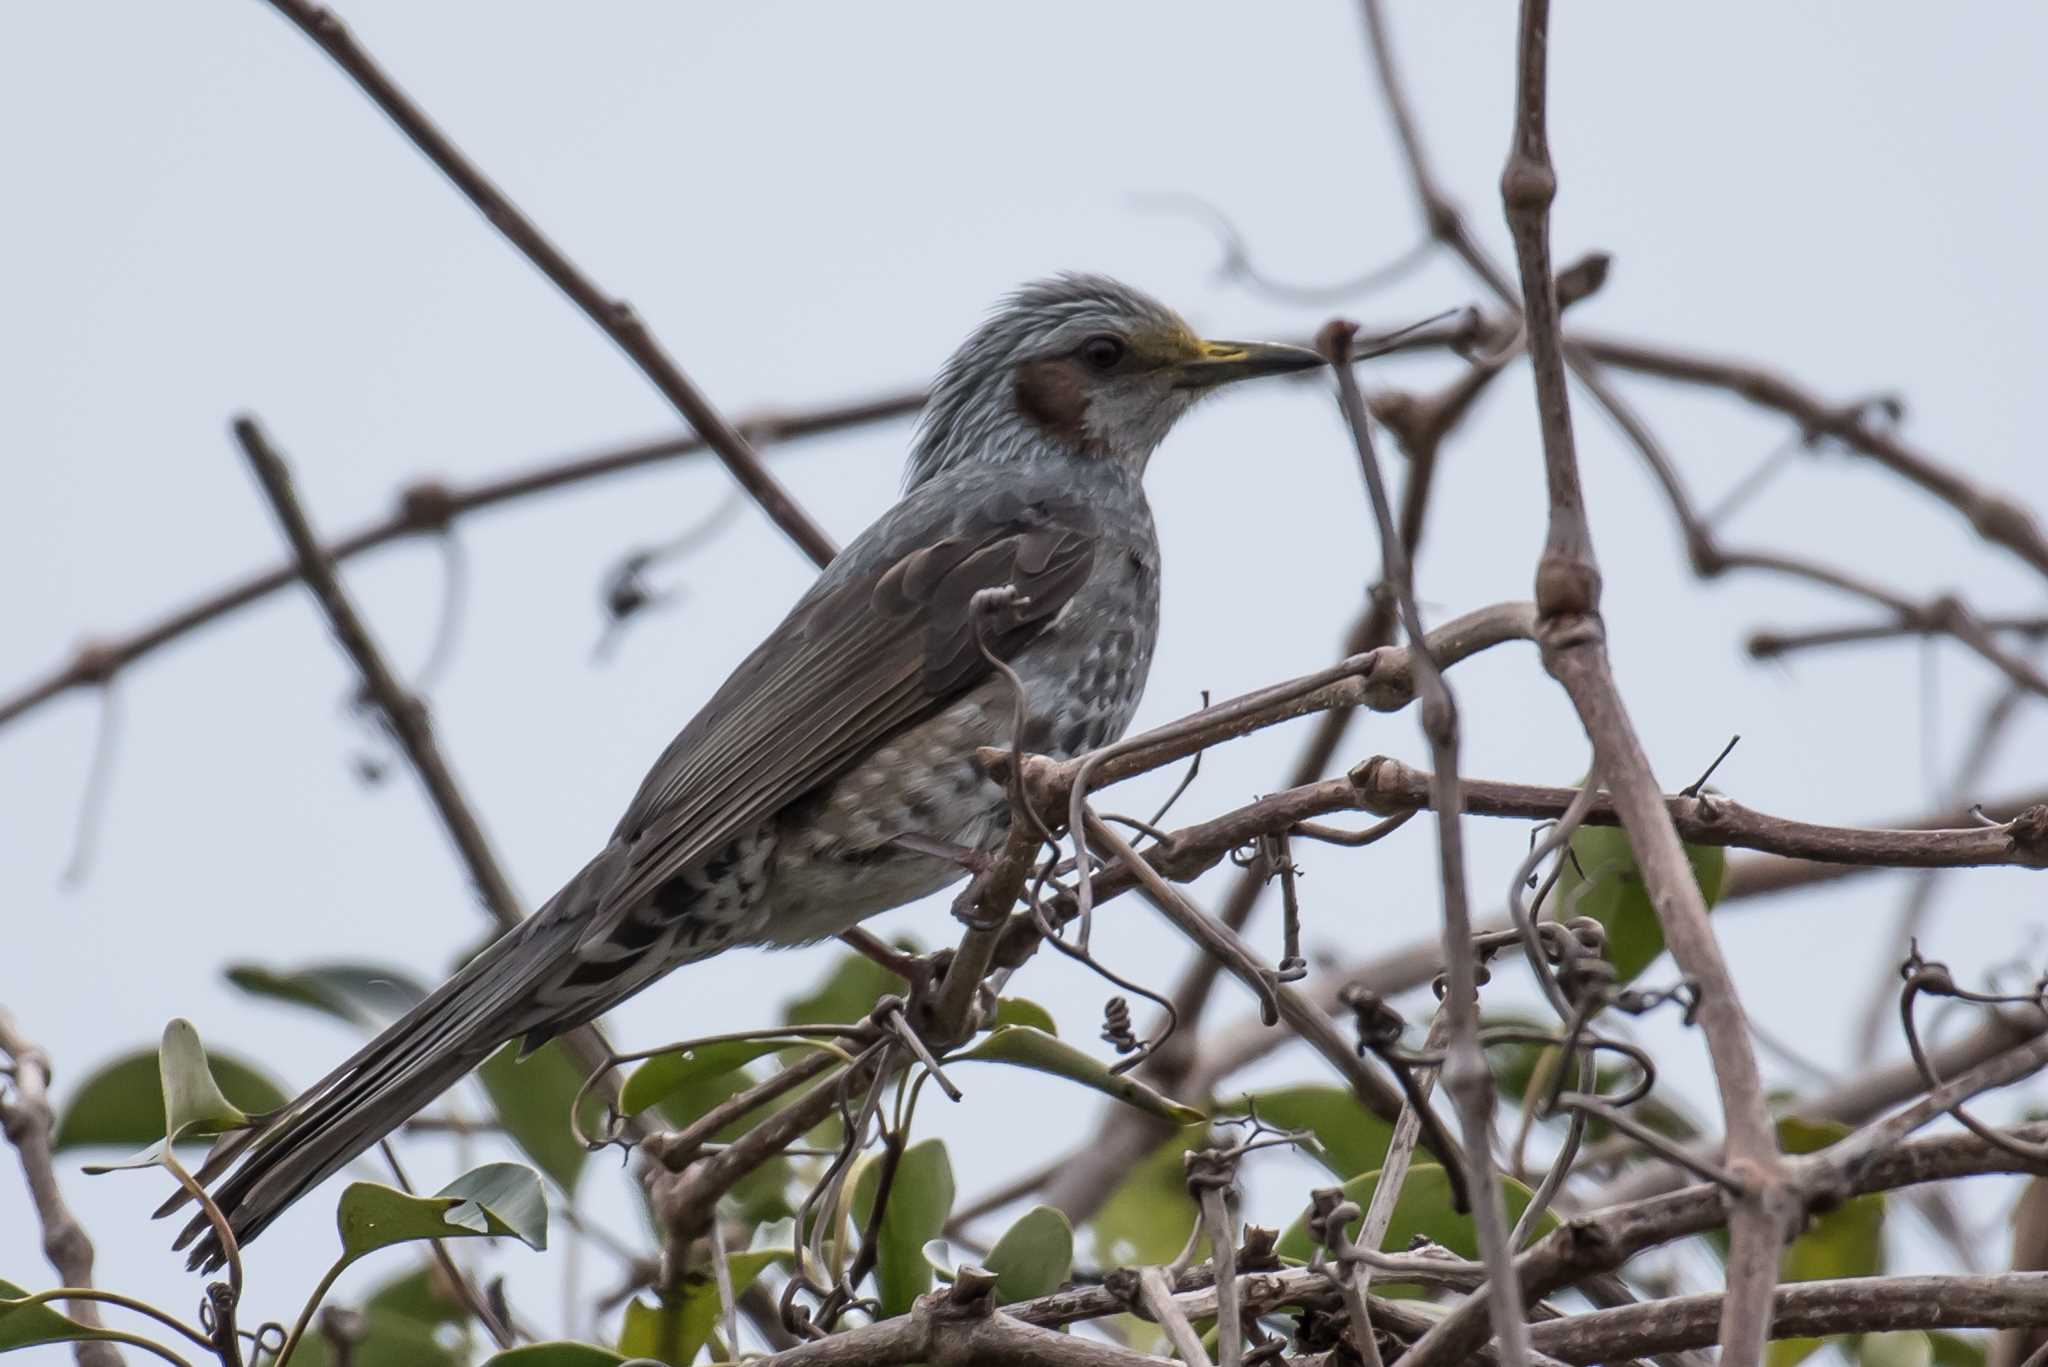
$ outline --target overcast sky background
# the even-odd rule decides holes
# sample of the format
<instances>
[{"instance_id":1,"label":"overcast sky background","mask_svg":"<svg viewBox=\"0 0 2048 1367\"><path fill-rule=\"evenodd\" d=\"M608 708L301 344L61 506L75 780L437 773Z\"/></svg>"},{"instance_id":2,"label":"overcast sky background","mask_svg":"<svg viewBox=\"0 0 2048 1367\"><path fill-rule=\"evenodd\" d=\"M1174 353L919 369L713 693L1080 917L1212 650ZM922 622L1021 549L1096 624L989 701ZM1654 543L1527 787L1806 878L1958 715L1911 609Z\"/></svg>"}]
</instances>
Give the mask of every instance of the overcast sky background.
<instances>
[{"instance_id":1,"label":"overcast sky background","mask_svg":"<svg viewBox=\"0 0 2048 1367\"><path fill-rule=\"evenodd\" d=\"M1225 208L1276 276L1337 280L1407 250L1421 232L1349 4L539 6L351 2L341 11L402 84L601 285L624 296L728 415L847 399L924 380L1005 289L1056 269L1104 270L1160 294L1212 335L1303 336L1326 317L1219 281L1215 240L1196 222L1134 208L1133 195L1186 191ZM10 6L0 18L0 471L0 691L40 674L91 633L124 630L281 553L278 534L225 430L231 413L256 412L288 453L314 520L330 533L376 518L418 473L464 481L676 426L642 376L484 224L309 42L258 3ZM1834 399L1902 390L1910 434L1948 462L2041 508L2048 481L2036 438L2048 297L2038 265L2048 12L2031 6L1563 6L1552 32L1556 258L1614 252L1613 278L1575 322L1770 363ZM89 877L61 885L99 710L79 694L0 733L0 1000L56 1059L59 1097L98 1062L151 1041L174 1014L301 1086L353 1046L344 1027L235 993L221 963L387 960L434 979L485 924L413 782L355 779L366 736L341 710L352 676L304 594L288 592L152 658L118 683L119 748ZM648 763L809 580L812 567L751 508L670 580L683 594L593 666L600 576L625 548L675 534L725 497L724 474L700 459L497 511L460 527L469 576L458 651L432 698L442 739L524 897L537 904L601 842ZM1575 410L1618 674L1660 775L1677 788L1741 733L1717 783L1754 807L1820 821L1876 820L1927 808L1996 681L1971 656L1898 644L1754 666L1740 648L1749 628L1866 618L1858 607L1760 577L1696 584L1650 480L1596 412ZM1378 561L1353 457L1323 386L1267 384L1204 407L1162 449L1149 480L1165 545L1165 626L1141 725L1328 663ZM1728 528L1733 541L1800 550L1918 595L1958 589L1984 612L2036 610L2042 585L1947 512L1849 457L1800 463ZM1845 1063L1905 883L1895 878L1733 909L1719 925L1757 1019L1832 1065ZM1418 579L1435 617L1526 594L1542 532L1541 471L1526 370L1515 369L1447 448ZM1394 14L1399 51L1439 173L1491 250L1507 255L1495 184L1510 128L1511 7L1406 5ZM1583 737L1528 647L1505 647L1456 671L1471 774L1564 783L1586 768ZM1306 853L1310 946L1350 958L1431 932L1433 843L1422 823L1366 854ZM987 1075L960 1106L926 1105L919 1124L952 1139L963 1196L1062 1148L1095 1122L1095 1107L1048 1082ZM616 1014L614 1038L632 1045L760 1024L823 969L830 947L679 973ZM67 1192L98 1242L102 1283L188 1311L199 1289L144 1218L163 1184L139 1173L84 1180L66 1155ZM842 542L893 501L910 428L901 422L774 452L777 473ZM1703 504L1734 485L1788 430L1730 400L1627 381ZM1952 880L1924 946L1966 976L2040 946L2039 877L1988 871ZM350 566L347 579L394 658L411 669L428 651L442 587L434 548L411 545ZM332 1252L331 1199L311 1199L253 1250L247 1318L288 1317ZM1274 787L1302 738L1297 726L1215 752L1179 814L1198 820ZM1097 933L1109 961L1163 983L1183 949L1137 902L1118 902ZM1481 299L1448 259L1345 311L1388 324ZM1092 1041L1104 988L1042 955L1012 989L1051 1004L1071 1038ZM49 1284L23 1191L0 1179L0 1277ZM2048 728L2037 703L1973 798L2039 786ZM1527 831L1472 822L1471 872L1482 907L1498 899ZM1647 1025L1679 1096L1712 1097L1697 1040ZM1411 716L1358 725L1343 755L1423 757ZM490 1256L552 1321L555 1272L518 1250ZM1431 387L1455 372L1442 358L1377 366L1368 381ZM953 928L938 904L896 912L877 927L938 941ZM1278 1163L1265 1220L1286 1219L1306 1173ZM456 1171L453 1154L420 1148L415 1177L430 1188ZM1897 1220L1903 1267L1945 1256ZM584 1189L624 1220L615 1178L594 1166ZM1291 1053L1268 1076L1319 1075ZM342 1289L396 1272L392 1254ZM616 1278L592 1253L585 1288Z\"/></svg>"}]
</instances>

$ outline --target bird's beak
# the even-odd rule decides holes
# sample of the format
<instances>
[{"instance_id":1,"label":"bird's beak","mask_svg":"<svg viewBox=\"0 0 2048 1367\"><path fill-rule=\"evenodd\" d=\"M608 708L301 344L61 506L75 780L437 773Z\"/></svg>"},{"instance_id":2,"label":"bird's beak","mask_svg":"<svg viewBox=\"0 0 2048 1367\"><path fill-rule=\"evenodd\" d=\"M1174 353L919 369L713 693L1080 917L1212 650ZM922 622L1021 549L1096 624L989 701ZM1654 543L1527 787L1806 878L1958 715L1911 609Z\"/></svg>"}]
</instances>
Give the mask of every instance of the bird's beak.
<instances>
[{"instance_id":1,"label":"bird's beak","mask_svg":"<svg viewBox=\"0 0 2048 1367\"><path fill-rule=\"evenodd\" d=\"M1298 372L1327 364L1326 359L1316 352L1288 344L1228 341L1207 341L1200 343L1200 355L1179 365L1173 387L1183 389L1206 389L1235 381L1271 375Z\"/></svg>"}]
</instances>

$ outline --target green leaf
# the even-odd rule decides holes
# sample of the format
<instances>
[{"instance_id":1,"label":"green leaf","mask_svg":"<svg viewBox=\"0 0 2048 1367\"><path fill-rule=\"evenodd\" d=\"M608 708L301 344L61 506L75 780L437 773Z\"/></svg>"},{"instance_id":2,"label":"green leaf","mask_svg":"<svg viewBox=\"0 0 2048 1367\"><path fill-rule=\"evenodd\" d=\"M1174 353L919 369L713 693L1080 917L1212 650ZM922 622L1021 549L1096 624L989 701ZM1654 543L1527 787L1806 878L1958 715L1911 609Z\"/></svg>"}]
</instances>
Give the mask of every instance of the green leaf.
<instances>
[{"instance_id":1,"label":"green leaf","mask_svg":"<svg viewBox=\"0 0 2048 1367\"><path fill-rule=\"evenodd\" d=\"M714 1272L707 1268L686 1275L679 1295L669 1302L651 1303L636 1297L627 1307L618 1350L630 1358L646 1358L678 1367L689 1367L717 1329L722 1307ZM766 1249L731 1254L728 1260L734 1296L742 1294L770 1264L793 1257L789 1249Z\"/></svg>"},{"instance_id":2,"label":"green leaf","mask_svg":"<svg viewBox=\"0 0 2048 1367\"><path fill-rule=\"evenodd\" d=\"M553 1341L524 1345L499 1352L486 1360L482 1367L611 1367L629 1361L626 1357L612 1350L588 1344L568 1341Z\"/></svg>"},{"instance_id":3,"label":"green leaf","mask_svg":"<svg viewBox=\"0 0 2048 1367\"><path fill-rule=\"evenodd\" d=\"M1556 1046L1518 1041L1487 1045L1486 1054L1498 1090L1503 1099L1518 1109L1525 1103L1538 1070L1555 1068ZM1691 1116L1653 1095L1630 1109L1630 1116L1661 1134L1678 1139L1699 1138L1701 1129ZM1636 1075L1632 1066L1607 1065L1596 1068L1595 1092L1610 1095L1622 1090L1626 1078L1631 1084ZM1482 1027L1512 1026L1550 1033L1541 1023L1522 1017L1488 1015L1482 1022ZM1603 1118L1591 1117L1586 1132L1588 1142L1599 1142L1612 1134L1612 1128ZM1551 1117L1552 1123L1562 1123L1565 1117Z\"/></svg>"},{"instance_id":4,"label":"green leaf","mask_svg":"<svg viewBox=\"0 0 2048 1367\"><path fill-rule=\"evenodd\" d=\"M1057 1035L1057 1028L1053 1016L1047 1009L1035 1002L1023 998L1003 997L998 999L991 1027L996 1028L1009 1025L1031 1026L1051 1035Z\"/></svg>"},{"instance_id":5,"label":"green leaf","mask_svg":"<svg viewBox=\"0 0 2048 1367\"><path fill-rule=\"evenodd\" d=\"M1850 1198L1838 1207L1812 1219L1806 1230L1787 1246L1781 1262L1781 1282L1791 1282L1878 1275L1883 1269L1883 1233L1885 1198L1875 1193ZM1823 1345L1824 1340L1816 1338L1774 1340L1768 1347L1766 1367L1792 1367Z\"/></svg>"},{"instance_id":6,"label":"green leaf","mask_svg":"<svg viewBox=\"0 0 2048 1367\"><path fill-rule=\"evenodd\" d=\"M399 1317L430 1325L460 1322L468 1317L468 1311L461 1301L448 1293L445 1277L437 1266L427 1264L384 1283L369 1294L361 1306L366 1315Z\"/></svg>"},{"instance_id":7,"label":"green leaf","mask_svg":"<svg viewBox=\"0 0 2048 1367\"><path fill-rule=\"evenodd\" d=\"M1198 1207L1186 1190L1183 1154L1204 1142L1205 1124L1187 1127L1136 1164L1112 1192L1089 1224L1096 1261L1104 1267L1167 1263L1179 1254L1198 1218Z\"/></svg>"},{"instance_id":8,"label":"green leaf","mask_svg":"<svg viewBox=\"0 0 2048 1367\"><path fill-rule=\"evenodd\" d=\"M10 1282L0 1281L0 1354L21 1348L62 1343L104 1341L111 1337L106 1331L86 1326L68 1317L48 1303L28 1305L21 1304L31 1293Z\"/></svg>"},{"instance_id":9,"label":"green leaf","mask_svg":"<svg viewBox=\"0 0 2048 1367\"><path fill-rule=\"evenodd\" d=\"M1038 1205L1021 1217L999 1238L983 1265L998 1278L995 1290L997 1303L1010 1303L1048 1294L1064 1283L1070 1275L1073 1251L1073 1232L1065 1214L1055 1207Z\"/></svg>"},{"instance_id":10,"label":"green leaf","mask_svg":"<svg viewBox=\"0 0 2048 1367\"><path fill-rule=\"evenodd\" d=\"M175 1017L165 1028L158 1055L164 1106L164 1136L171 1144L193 1135L212 1135L247 1126L250 1116L227 1099L212 1073L196 1028L187 1020Z\"/></svg>"},{"instance_id":11,"label":"green leaf","mask_svg":"<svg viewBox=\"0 0 2048 1367\"><path fill-rule=\"evenodd\" d=\"M677 1083L657 1106L662 1116L676 1128L687 1126L712 1109L755 1084L757 1079L745 1068L722 1072L696 1072ZM733 1189L730 1196L741 1219L756 1223L775 1220L793 1212L787 1189L794 1165L787 1157L775 1157L747 1175ZM771 1102L758 1106L712 1134L713 1142L730 1142L782 1102Z\"/></svg>"},{"instance_id":12,"label":"green leaf","mask_svg":"<svg viewBox=\"0 0 2048 1367\"><path fill-rule=\"evenodd\" d=\"M951 1284L956 1276L956 1260L953 1255L953 1247L947 1239L940 1237L926 1241L921 1253L939 1282Z\"/></svg>"},{"instance_id":13,"label":"green leaf","mask_svg":"<svg viewBox=\"0 0 2048 1367\"><path fill-rule=\"evenodd\" d=\"M1817 1152L1851 1133L1851 1127L1841 1121L1812 1119L1796 1114L1779 1116L1775 1122L1775 1129L1781 1149L1787 1154L1806 1155Z\"/></svg>"},{"instance_id":14,"label":"green leaf","mask_svg":"<svg viewBox=\"0 0 2048 1367\"><path fill-rule=\"evenodd\" d=\"M362 1322L364 1337L354 1345L349 1360L360 1367L456 1367L467 1359L440 1343L435 1324L388 1311L378 1311L365 1307ZM294 1351L290 1367L327 1367L334 1360L325 1337L317 1331L310 1332Z\"/></svg>"},{"instance_id":15,"label":"green leaf","mask_svg":"<svg viewBox=\"0 0 2048 1367\"><path fill-rule=\"evenodd\" d=\"M1626 833L1620 827L1581 827L1570 839L1572 857L1564 861L1552 904L1559 920L1581 915L1595 917L1607 931L1607 955L1623 984L1635 979L1664 949L1663 929L1652 907ZM1696 881L1709 908L1718 900L1725 872L1726 852L1722 846L1685 845Z\"/></svg>"},{"instance_id":16,"label":"green leaf","mask_svg":"<svg viewBox=\"0 0 2048 1367\"><path fill-rule=\"evenodd\" d=\"M943 1140L929 1139L904 1150L892 1181L878 1237L875 1278L882 1319L907 1311L916 1297L930 1288L933 1270L922 1254L924 1245L941 1234L954 1202L954 1179ZM882 1163L866 1164L855 1183L853 1209L858 1228L864 1230L874 1208Z\"/></svg>"},{"instance_id":17,"label":"green leaf","mask_svg":"<svg viewBox=\"0 0 2048 1367\"><path fill-rule=\"evenodd\" d=\"M1254 1107L1261 1120L1278 1128L1310 1131L1322 1148L1317 1157L1341 1180L1381 1168L1392 1137L1392 1126L1366 1110L1348 1089L1334 1086L1298 1085L1249 1094L1220 1109L1226 1115L1248 1115Z\"/></svg>"},{"instance_id":18,"label":"green leaf","mask_svg":"<svg viewBox=\"0 0 2048 1367\"><path fill-rule=\"evenodd\" d=\"M880 997L905 992L904 982L863 954L851 953L841 957L818 987L809 994L786 1003L782 1022L794 1025L851 1024L869 1014ZM917 953L916 942L900 937L891 944L904 952Z\"/></svg>"},{"instance_id":19,"label":"green leaf","mask_svg":"<svg viewBox=\"0 0 2048 1367\"><path fill-rule=\"evenodd\" d=\"M71 1148L107 1146L131 1149L160 1140L165 1135L165 1109L158 1050L142 1050L116 1059L89 1074L70 1095L57 1126L53 1147L60 1151ZM284 1106L289 1098L282 1087L257 1068L233 1056L215 1053L208 1056L211 1072L231 1107L254 1115Z\"/></svg>"},{"instance_id":20,"label":"green leaf","mask_svg":"<svg viewBox=\"0 0 2048 1367\"><path fill-rule=\"evenodd\" d=\"M1853 1360L1862 1367L1933 1367L1935 1360L1934 1348L1929 1334L1916 1330L1862 1334L1857 1340Z\"/></svg>"},{"instance_id":21,"label":"green leaf","mask_svg":"<svg viewBox=\"0 0 2048 1367\"><path fill-rule=\"evenodd\" d=\"M569 1116L586 1073L561 1040L552 1040L523 1060L518 1057L519 1043L515 1040L489 1057L477 1074L504 1129L529 1159L572 1196L589 1153L576 1138ZM604 1101L595 1091L585 1098L582 1113L586 1134L601 1131Z\"/></svg>"},{"instance_id":22,"label":"green leaf","mask_svg":"<svg viewBox=\"0 0 2048 1367\"><path fill-rule=\"evenodd\" d=\"M685 1330L683 1307L648 1302L637 1296L626 1304L618 1345L619 1352L632 1360L646 1359L679 1367L688 1367L695 1357L694 1351L684 1357L682 1347Z\"/></svg>"},{"instance_id":23,"label":"green leaf","mask_svg":"<svg viewBox=\"0 0 2048 1367\"><path fill-rule=\"evenodd\" d=\"M1781 1260L1780 1281L1788 1282L1875 1275L1883 1270L1885 1197L1875 1193L1854 1197L1813 1219L1804 1231L1788 1245ZM1781 1147L1789 1154L1809 1154L1819 1151L1849 1133L1849 1126L1835 1121L1814 1121L1794 1114L1778 1118L1776 1128ZM1766 1367L1792 1367L1820 1348L1825 1341L1819 1337L1776 1340L1767 1347Z\"/></svg>"},{"instance_id":24,"label":"green leaf","mask_svg":"<svg viewBox=\"0 0 2048 1367\"><path fill-rule=\"evenodd\" d=\"M1182 1125L1205 1119L1202 1111L1164 1096L1128 1075L1112 1075L1108 1066L1079 1049L1031 1026L1015 1025L998 1028L966 1051L953 1055L949 1062L982 1061L1005 1063L1064 1077L1169 1121Z\"/></svg>"},{"instance_id":25,"label":"green leaf","mask_svg":"<svg viewBox=\"0 0 2048 1367\"><path fill-rule=\"evenodd\" d=\"M1945 1331L1930 1331L1927 1335L1930 1341L1934 1363L1939 1367L1985 1367L1989 1338L1982 1336L1966 1336Z\"/></svg>"},{"instance_id":26,"label":"green leaf","mask_svg":"<svg viewBox=\"0 0 2048 1367\"><path fill-rule=\"evenodd\" d=\"M354 1261L378 1249L413 1240L510 1235L538 1250L546 1249L547 1209L539 1177L530 1169L515 1163L491 1163L469 1171L430 1197L417 1196L374 1183L358 1182L345 1189L336 1212L344 1263Z\"/></svg>"},{"instance_id":27,"label":"green leaf","mask_svg":"<svg viewBox=\"0 0 2048 1367\"><path fill-rule=\"evenodd\" d=\"M1406 1250L1418 1236L1443 1246L1462 1257L1475 1260L1479 1255L1471 1216L1458 1214L1452 1208L1450 1183L1441 1165L1415 1163L1403 1183L1381 1248L1384 1252ZM1297 1219L1283 1235L1276 1250L1281 1256L1307 1261L1314 1250L1305 1215ZM1517 1221L1533 1195L1529 1188L1505 1175L1499 1179L1509 1224ZM1376 1170L1344 1182L1342 1191L1362 1212L1369 1208L1380 1174ZM1546 1232L1558 1226L1557 1216L1547 1211L1538 1223L1538 1232ZM1349 1227L1354 1238L1362 1224L1362 1216Z\"/></svg>"},{"instance_id":28,"label":"green leaf","mask_svg":"<svg viewBox=\"0 0 2048 1367\"><path fill-rule=\"evenodd\" d=\"M187 1019L175 1018L167 1024L156 1057L160 1124L143 1132L162 1135L161 1140L127 1161L84 1165L85 1173L96 1175L112 1171L142 1168L162 1163L173 1145L192 1137L214 1135L250 1126L253 1117L228 1099L214 1073L195 1027ZM140 1121L140 1117L124 1112L125 1118Z\"/></svg>"},{"instance_id":29,"label":"green leaf","mask_svg":"<svg viewBox=\"0 0 2048 1367\"><path fill-rule=\"evenodd\" d=\"M659 1054L641 1063L626 1080L621 1093L620 1110L630 1117L666 1100L688 1084L722 1073L729 1073L758 1058L789 1047L789 1040L724 1041L672 1053Z\"/></svg>"},{"instance_id":30,"label":"green leaf","mask_svg":"<svg viewBox=\"0 0 2048 1367\"><path fill-rule=\"evenodd\" d=\"M419 1003L427 994L426 988L402 970L366 963L321 964L287 971L247 962L230 964L223 972L230 983L248 993L314 1009L361 1027L379 1026L397 1018Z\"/></svg>"}]
</instances>

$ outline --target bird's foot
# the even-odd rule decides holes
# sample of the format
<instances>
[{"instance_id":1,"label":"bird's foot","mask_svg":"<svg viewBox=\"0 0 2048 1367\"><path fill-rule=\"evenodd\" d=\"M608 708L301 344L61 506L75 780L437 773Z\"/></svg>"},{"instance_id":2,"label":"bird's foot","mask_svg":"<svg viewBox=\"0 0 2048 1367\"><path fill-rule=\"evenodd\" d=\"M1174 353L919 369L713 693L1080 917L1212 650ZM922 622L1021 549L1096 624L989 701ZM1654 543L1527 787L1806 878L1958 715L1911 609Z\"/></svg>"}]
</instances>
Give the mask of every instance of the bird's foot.
<instances>
[{"instance_id":1,"label":"bird's foot","mask_svg":"<svg viewBox=\"0 0 2048 1367\"><path fill-rule=\"evenodd\" d=\"M1000 910L990 912L983 909L981 904L988 880L988 874L984 872L976 875L956 898L950 909L955 919L970 930L992 931L1000 927L1007 918L1007 912Z\"/></svg>"},{"instance_id":2,"label":"bird's foot","mask_svg":"<svg viewBox=\"0 0 2048 1367\"><path fill-rule=\"evenodd\" d=\"M979 904L989 876L997 861L995 856L979 850L916 833L904 833L892 838L888 843L907 851L945 860L967 871L972 876L966 888L954 900L951 910L955 918L970 929L991 930L1002 923L1002 915L987 916L980 911Z\"/></svg>"}]
</instances>

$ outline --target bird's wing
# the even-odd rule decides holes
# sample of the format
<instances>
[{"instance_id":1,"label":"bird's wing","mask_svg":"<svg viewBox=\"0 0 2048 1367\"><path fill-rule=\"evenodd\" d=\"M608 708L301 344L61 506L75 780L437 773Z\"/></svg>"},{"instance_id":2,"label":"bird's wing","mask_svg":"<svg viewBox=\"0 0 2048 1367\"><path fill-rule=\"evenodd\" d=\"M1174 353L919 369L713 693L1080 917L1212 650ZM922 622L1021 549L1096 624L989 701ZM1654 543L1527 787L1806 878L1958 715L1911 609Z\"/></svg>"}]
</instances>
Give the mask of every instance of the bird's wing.
<instances>
[{"instance_id":1,"label":"bird's wing","mask_svg":"<svg viewBox=\"0 0 2048 1367\"><path fill-rule=\"evenodd\" d=\"M980 645L1004 659L1045 630L1086 581L1097 556L1097 519L1084 500L1052 496L1033 499L997 497L918 536L914 529L886 536L872 559L879 571L820 584L734 674L656 763L617 829L628 855L582 942L669 880L692 869L773 812L844 771L865 754L979 682L991 669ZM1010 591L1003 606L975 611L976 596L989 589Z\"/></svg>"}]
</instances>

